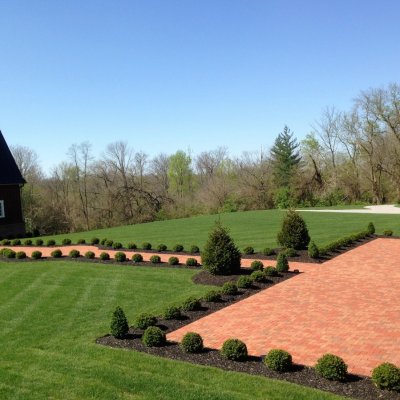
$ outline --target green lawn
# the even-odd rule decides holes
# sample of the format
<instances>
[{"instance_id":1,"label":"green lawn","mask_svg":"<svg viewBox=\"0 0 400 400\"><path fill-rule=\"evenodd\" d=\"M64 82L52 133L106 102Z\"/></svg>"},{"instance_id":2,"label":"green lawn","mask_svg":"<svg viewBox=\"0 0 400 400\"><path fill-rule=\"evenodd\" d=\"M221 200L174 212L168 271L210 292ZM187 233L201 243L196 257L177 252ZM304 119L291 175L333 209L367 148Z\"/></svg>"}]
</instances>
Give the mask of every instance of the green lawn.
<instances>
[{"instance_id":1,"label":"green lawn","mask_svg":"<svg viewBox=\"0 0 400 400\"><path fill-rule=\"evenodd\" d=\"M260 251L266 247L276 247L276 236L285 212L280 210L264 210L201 216L189 218L163 221L105 229L88 232L54 236L50 236L60 242L63 237L68 237L75 241L81 238L88 240L95 237L112 239L126 244L132 241L139 245L146 241L152 243L154 248L161 243L167 244L170 248L177 243L181 243L187 248L194 244L202 248L207 239L207 236L215 221L219 219L229 228L236 243L242 249L249 245ZM328 213L301 212L307 222L312 239L320 246L324 245L341 237L364 229L371 220L375 225L378 233L382 233L386 229L392 229L396 235L400 235L400 215L380 215Z\"/></svg>"},{"instance_id":2,"label":"green lawn","mask_svg":"<svg viewBox=\"0 0 400 400\"><path fill-rule=\"evenodd\" d=\"M194 271L139 267L127 267L71 262L32 262L10 263L0 262L0 399L186 399L206 399L321 400L342 398L332 395L286 383L163 359L136 352L102 347L94 343L95 338L108 332L111 314L117 304L122 306L131 320L141 311L160 313L164 307L181 301L190 295L202 295L208 288L192 284L190 279Z\"/></svg>"}]
</instances>

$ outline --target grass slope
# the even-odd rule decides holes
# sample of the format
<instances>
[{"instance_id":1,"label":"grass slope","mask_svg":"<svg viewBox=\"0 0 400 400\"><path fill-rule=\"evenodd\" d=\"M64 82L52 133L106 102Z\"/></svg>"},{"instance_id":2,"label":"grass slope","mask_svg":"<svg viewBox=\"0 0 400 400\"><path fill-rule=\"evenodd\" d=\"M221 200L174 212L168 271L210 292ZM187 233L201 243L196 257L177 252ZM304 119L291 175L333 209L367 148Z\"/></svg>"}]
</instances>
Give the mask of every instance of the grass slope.
<instances>
[{"instance_id":1,"label":"grass slope","mask_svg":"<svg viewBox=\"0 0 400 400\"><path fill-rule=\"evenodd\" d=\"M161 243L167 244L169 248L178 243L183 244L188 250L193 243L202 248L207 239L208 233L214 224L216 220L220 219L224 225L228 227L237 245L242 249L247 246L252 246L259 251L266 247L276 247L276 236L285 212L280 210L263 210L213 215L197 216L189 218L154 222L143 224L124 226L87 232L45 237L55 239L59 242L65 237L69 237L75 242L81 238L89 240L93 237L106 238L124 243L133 242L140 246L145 241L152 243L154 248ZM370 221L374 223L378 233L382 233L386 229L392 229L395 234L400 234L400 215L323 213L301 212L308 225L311 237L317 244L322 246L343 236L366 229L367 225Z\"/></svg>"},{"instance_id":2,"label":"grass slope","mask_svg":"<svg viewBox=\"0 0 400 400\"><path fill-rule=\"evenodd\" d=\"M135 352L102 347L94 343L95 338L108 332L111 314L116 305L122 305L130 321L140 312L146 311L159 313L167 305L182 301L189 295L201 295L209 288L194 285L191 281L193 271L156 268L108 266L74 262L40 262L4 263L0 264L0 399L129 399L205 399L324 400L339 399L339 397L291 384L163 359Z\"/></svg>"}]
</instances>

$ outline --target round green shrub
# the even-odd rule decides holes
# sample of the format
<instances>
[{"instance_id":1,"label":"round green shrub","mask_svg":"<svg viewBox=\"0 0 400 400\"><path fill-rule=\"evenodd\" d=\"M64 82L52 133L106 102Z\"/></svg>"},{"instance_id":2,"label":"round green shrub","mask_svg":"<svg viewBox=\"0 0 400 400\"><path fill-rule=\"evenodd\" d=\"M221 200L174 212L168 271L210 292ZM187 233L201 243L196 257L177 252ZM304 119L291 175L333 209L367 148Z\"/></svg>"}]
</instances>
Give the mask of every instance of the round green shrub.
<instances>
[{"instance_id":1,"label":"round green shrub","mask_svg":"<svg viewBox=\"0 0 400 400\"><path fill-rule=\"evenodd\" d=\"M173 306L171 306L166 308L163 314L163 318L167 320L180 319L182 315L181 313L181 309L179 307Z\"/></svg>"},{"instance_id":2,"label":"round green shrub","mask_svg":"<svg viewBox=\"0 0 400 400\"><path fill-rule=\"evenodd\" d=\"M11 245L13 246L17 246L21 245L21 240L19 239L14 239L13 241L12 239Z\"/></svg>"},{"instance_id":3,"label":"round green shrub","mask_svg":"<svg viewBox=\"0 0 400 400\"><path fill-rule=\"evenodd\" d=\"M144 330L150 326L152 326L156 325L157 321L157 318L153 315L146 313L142 313L136 318L135 322L135 326L136 328Z\"/></svg>"},{"instance_id":4,"label":"round green shrub","mask_svg":"<svg viewBox=\"0 0 400 400\"><path fill-rule=\"evenodd\" d=\"M196 254L200 252L200 250L198 246L194 245L193 244L190 248L190 253L192 253Z\"/></svg>"},{"instance_id":5,"label":"round green shrub","mask_svg":"<svg viewBox=\"0 0 400 400\"><path fill-rule=\"evenodd\" d=\"M157 246L157 250L161 252L164 251L168 250L167 249L167 246L164 244L160 244Z\"/></svg>"},{"instance_id":6,"label":"round green shrub","mask_svg":"<svg viewBox=\"0 0 400 400\"><path fill-rule=\"evenodd\" d=\"M108 247L112 247L114 242L112 241L114 240L106 240L105 242L105 246Z\"/></svg>"},{"instance_id":7,"label":"round green shrub","mask_svg":"<svg viewBox=\"0 0 400 400\"><path fill-rule=\"evenodd\" d=\"M47 246L53 246L57 243L55 242L57 241L51 239L47 240L46 245Z\"/></svg>"},{"instance_id":8,"label":"round green shrub","mask_svg":"<svg viewBox=\"0 0 400 400\"><path fill-rule=\"evenodd\" d=\"M198 261L194 258L187 258L186 262L185 263L186 266L198 266Z\"/></svg>"},{"instance_id":9,"label":"round green shrub","mask_svg":"<svg viewBox=\"0 0 400 400\"><path fill-rule=\"evenodd\" d=\"M11 241L7 239L3 239L1 242L1 243L3 246L7 246L11 245Z\"/></svg>"},{"instance_id":10,"label":"round green shrub","mask_svg":"<svg viewBox=\"0 0 400 400\"><path fill-rule=\"evenodd\" d=\"M186 353L198 353L202 352L204 348L203 341L202 337L197 333L191 332L187 332L183 337L180 346Z\"/></svg>"},{"instance_id":11,"label":"round green shrub","mask_svg":"<svg viewBox=\"0 0 400 400\"><path fill-rule=\"evenodd\" d=\"M42 257L42 253L39 251L33 251L31 254L31 258L34 259L40 259Z\"/></svg>"},{"instance_id":12,"label":"round green shrub","mask_svg":"<svg viewBox=\"0 0 400 400\"><path fill-rule=\"evenodd\" d=\"M15 257L18 259L25 259L27 257L25 252L23 251L17 251Z\"/></svg>"},{"instance_id":13,"label":"round green shrub","mask_svg":"<svg viewBox=\"0 0 400 400\"><path fill-rule=\"evenodd\" d=\"M316 244L312 241L311 241L308 247L308 254L310 257L315 259L319 258L320 254L319 249Z\"/></svg>"},{"instance_id":14,"label":"round green shrub","mask_svg":"<svg viewBox=\"0 0 400 400\"><path fill-rule=\"evenodd\" d=\"M286 257L293 257L297 256L296 250L292 248L288 248L284 250L284 255L285 253Z\"/></svg>"},{"instance_id":15,"label":"round green shrub","mask_svg":"<svg viewBox=\"0 0 400 400\"><path fill-rule=\"evenodd\" d=\"M266 277L263 271L257 270L259 271L253 271L250 276L251 280L255 282L264 282L266 281Z\"/></svg>"},{"instance_id":16,"label":"round green shrub","mask_svg":"<svg viewBox=\"0 0 400 400\"><path fill-rule=\"evenodd\" d=\"M347 366L343 359L335 355L329 353L324 355L318 360L316 366L315 364L315 369L318 374L323 377L330 380L340 381L344 381L346 379L347 371Z\"/></svg>"},{"instance_id":17,"label":"round green shrub","mask_svg":"<svg viewBox=\"0 0 400 400\"><path fill-rule=\"evenodd\" d=\"M279 349L271 349L264 359L264 363L271 369L278 372L286 372L290 370L292 366L292 356L287 351Z\"/></svg>"},{"instance_id":18,"label":"round green shrub","mask_svg":"<svg viewBox=\"0 0 400 400\"><path fill-rule=\"evenodd\" d=\"M95 245L99 244L100 243L100 239L96 237L92 237L94 238L90 239L90 244Z\"/></svg>"},{"instance_id":19,"label":"round green shrub","mask_svg":"<svg viewBox=\"0 0 400 400\"><path fill-rule=\"evenodd\" d=\"M148 347L157 347L164 346L166 343L166 336L164 332L158 327L154 326L149 326L145 331L143 334L142 339L143 344Z\"/></svg>"},{"instance_id":20,"label":"round green shrub","mask_svg":"<svg viewBox=\"0 0 400 400\"><path fill-rule=\"evenodd\" d=\"M67 238L64 238L62 241L62 245L70 245L72 243L71 239Z\"/></svg>"},{"instance_id":21,"label":"round green shrub","mask_svg":"<svg viewBox=\"0 0 400 400\"><path fill-rule=\"evenodd\" d=\"M222 300L221 293L220 291L214 290L210 290L203 296L204 301L209 302L219 302Z\"/></svg>"},{"instance_id":22,"label":"round green shrub","mask_svg":"<svg viewBox=\"0 0 400 400\"><path fill-rule=\"evenodd\" d=\"M216 225L210 234L207 242L202 253L202 263L205 269L211 273L217 275L227 275L236 273L240 271L241 259L241 253L234 243L228 232L221 224L217 223Z\"/></svg>"},{"instance_id":23,"label":"round green shrub","mask_svg":"<svg viewBox=\"0 0 400 400\"><path fill-rule=\"evenodd\" d=\"M263 272L264 272L265 276L270 277L275 277L279 276L279 273L275 267L269 266L265 268Z\"/></svg>"},{"instance_id":24,"label":"round green shrub","mask_svg":"<svg viewBox=\"0 0 400 400\"><path fill-rule=\"evenodd\" d=\"M253 283L253 280L248 276L240 276L237 282L237 287L240 288L251 288Z\"/></svg>"},{"instance_id":25,"label":"round green shrub","mask_svg":"<svg viewBox=\"0 0 400 400\"><path fill-rule=\"evenodd\" d=\"M99 256L100 260L106 261L110 260L110 256L109 253L105 252L102 252Z\"/></svg>"},{"instance_id":26,"label":"round green shrub","mask_svg":"<svg viewBox=\"0 0 400 400\"><path fill-rule=\"evenodd\" d=\"M386 230L384 230L383 233L384 236L389 236L389 237L393 235L393 231L388 229Z\"/></svg>"},{"instance_id":27,"label":"round green shrub","mask_svg":"<svg viewBox=\"0 0 400 400\"><path fill-rule=\"evenodd\" d=\"M124 312L121 307L116 307L116 308L113 314L110 326L112 335L117 338L122 338L128 333L129 329L129 327L127 319Z\"/></svg>"},{"instance_id":28,"label":"round green shrub","mask_svg":"<svg viewBox=\"0 0 400 400\"><path fill-rule=\"evenodd\" d=\"M262 262L258 260L254 260L251 264L250 268L251 268L252 271L262 271L264 266Z\"/></svg>"},{"instance_id":29,"label":"round green shrub","mask_svg":"<svg viewBox=\"0 0 400 400\"><path fill-rule=\"evenodd\" d=\"M375 227L373 223L371 222L370 221L367 227L367 230L368 234L373 235L375 232Z\"/></svg>"},{"instance_id":30,"label":"round green shrub","mask_svg":"<svg viewBox=\"0 0 400 400\"><path fill-rule=\"evenodd\" d=\"M133 250L137 249L137 245L135 243L131 242L129 244L128 242L127 248L129 249L133 249Z\"/></svg>"},{"instance_id":31,"label":"round green shrub","mask_svg":"<svg viewBox=\"0 0 400 400\"><path fill-rule=\"evenodd\" d=\"M176 244L173 248L173 251L176 252L182 252L184 250L184 246L180 244Z\"/></svg>"},{"instance_id":32,"label":"round green shrub","mask_svg":"<svg viewBox=\"0 0 400 400\"><path fill-rule=\"evenodd\" d=\"M125 253L123 252L116 252L114 256L114 259L118 262L125 262L127 258Z\"/></svg>"},{"instance_id":33,"label":"round green shrub","mask_svg":"<svg viewBox=\"0 0 400 400\"><path fill-rule=\"evenodd\" d=\"M138 254L133 254L131 260L132 258L132 261L137 263L139 262L143 262L143 256L141 254L137 253Z\"/></svg>"},{"instance_id":34,"label":"round green shrub","mask_svg":"<svg viewBox=\"0 0 400 400\"><path fill-rule=\"evenodd\" d=\"M281 229L277 236L277 240L280 245L286 248L293 248L297 250L307 249L308 243L309 245L310 238L306 224L303 218L299 214L292 210L287 212L287 213L282 223Z\"/></svg>"},{"instance_id":35,"label":"round green shrub","mask_svg":"<svg viewBox=\"0 0 400 400\"><path fill-rule=\"evenodd\" d=\"M122 244L123 243L118 242L114 242L113 244L113 248L116 249L121 249L123 247Z\"/></svg>"},{"instance_id":36,"label":"round green shrub","mask_svg":"<svg viewBox=\"0 0 400 400\"><path fill-rule=\"evenodd\" d=\"M102 240L101 238L100 245L105 246L108 239L107 238L103 238Z\"/></svg>"},{"instance_id":37,"label":"round green shrub","mask_svg":"<svg viewBox=\"0 0 400 400\"><path fill-rule=\"evenodd\" d=\"M13 259L16 258L16 252L10 249L4 249L3 252L3 256L9 259Z\"/></svg>"},{"instance_id":38,"label":"round green shrub","mask_svg":"<svg viewBox=\"0 0 400 400\"><path fill-rule=\"evenodd\" d=\"M233 282L225 282L222 287L221 292L226 295L234 295L238 294L238 289L237 285Z\"/></svg>"},{"instance_id":39,"label":"round green shrub","mask_svg":"<svg viewBox=\"0 0 400 400\"><path fill-rule=\"evenodd\" d=\"M71 250L69 253L69 257L74 258L79 258L80 256L80 251L75 249Z\"/></svg>"},{"instance_id":40,"label":"round green shrub","mask_svg":"<svg viewBox=\"0 0 400 400\"><path fill-rule=\"evenodd\" d=\"M179 259L176 257L173 256L169 258L168 263L170 265L178 265L179 263Z\"/></svg>"},{"instance_id":41,"label":"round green shrub","mask_svg":"<svg viewBox=\"0 0 400 400\"><path fill-rule=\"evenodd\" d=\"M181 306L181 309L184 311L196 311L201 309L201 304L200 300L194 297L190 297L184 301Z\"/></svg>"},{"instance_id":42,"label":"round green shrub","mask_svg":"<svg viewBox=\"0 0 400 400\"><path fill-rule=\"evenodd\" d=\"M91 251L87 251L84 256L86 257L84 258L90 259L94 259L95 257L95 253Z\"/></svg>"},{"instance_id":43,"label":"round green shrub","mask_svg":"<svg viewBox=\"0 0 400 400\"><path fill-rule=\"evenodd\" d=\"M77 244L86 244L86 240L81 238L82 239L78 239L77 241Z\"/></svg>"},{"instance_id":44,"label":"round green shrub","mask_svg":"<svg viewBox=\"0 0 400 400\"><path fill-rule=\"evenodd\" d=\"M246 255L250 255L254 254L254 248L250 246L248 246L243 249L243 253Z\"/></svg>"},{"instance_id":45,"label":"round green shrub","mask_svg":"<svg viewBox=\"0 0 400 400\"><path fill-rule=\"evenodd\" d=\"M400 368L396 367L393 363L383 363L373 369L372 374L372 379L375 385L380 389L394 391L400 391Z\"/></svg>"},{"instance_id":46,"label":"round green shrub","mask_svg":"<svg viewBox=\"0 0 400 400\"><path fill-rule=\"evenodd\" d=\"M248 356L247 347L245 343L238 339L229 339L224 342L221 350L221 354L225 357L230 360L237 361L242 361L246 360L247 356Z\"/></svg>"},{"instance_id":47,"label":"round green shrub","mask_svg":"<svg viewBox=\"0 0 400 400\"><path fill-rule=\"evenodd\" d=\"M51 252L51 256L54 258L61 258L62 256L62 251L60 249L56 249Z\"/></svg>"},{"instance_id":48,"label":"round green shrub","mask_svg":"<svg viewBox=\"0 0 400 400\"><path fill-rule=\"evenodd\" d=\"M23 242L25 246L31 246L32 244L32 240L30 239L25 239L27 240L23 240L25 241Z\"/></svg>"},{"instance_id":49,"label":"round green shrub","mask_svg":"<svg viewBox=\"0 0 400 400\"><path fill-rule=\"evenodd\" d=\"M285 254L283 253L279 253L277 259L276 270L279 272L288 272L289 270L289 264Z\"/></svg>"},{"instance_id":50,"label":"round green shrub","mask_svg":"<svg viewBox=\"0 0 400 400\"><path fill-rule=\"evenodd\" d=\"M154 264L158 264L161 263L161 260L160 256L156 255L152 255L150 258L150 262Z\"/></svg>"},{"instance_id":51,"label":"round green shrub","mask_svg":"<svg viewBox=\"0 0 400 400\"><path fill-rule=\"evenodd\" d=\"M266 256L270 256L275 254L275 250L270 248L264 248L263 253Z\"/></svg>"},{"instance_id":52,"label":"round green shrub","mask_svg":"<svg viewBox=\"0 0 400 400\"><path fill-rule=\"evenodd\" d=\"M142 244L142 249L147 250L151 250L152 246L149 242L145 242L143 243Z\"/></svg>"},{"instance_id":53,"label":"round green shrub","mask_svg":"<svg viewBox=\"0 0 400 400\"><path fill-rule=\"evenodd\" d=\"M35 245L38 246L42 246L44 242L43 241L42 239L36 239L35 241Z\"/></svg>"}]
</instances>

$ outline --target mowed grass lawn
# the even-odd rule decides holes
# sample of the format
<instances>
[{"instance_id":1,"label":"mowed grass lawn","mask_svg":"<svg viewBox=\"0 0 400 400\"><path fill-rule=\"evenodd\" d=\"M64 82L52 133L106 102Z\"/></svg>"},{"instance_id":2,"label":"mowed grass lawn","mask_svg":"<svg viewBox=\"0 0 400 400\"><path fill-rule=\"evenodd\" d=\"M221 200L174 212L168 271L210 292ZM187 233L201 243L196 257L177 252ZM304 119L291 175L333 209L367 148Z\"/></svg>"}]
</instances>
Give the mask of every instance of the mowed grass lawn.
<instances>
[{"instance_id":1,"label":"mowed grass lawn","mask_svg":"<svg viewBox=\"0 0 400 400\"><path fill-rule=\"evenodd\" d=\"M81 238L89 240L93 237L106 238L121 242L125 245L129 242L135 242L139 247L144 242L150 242L155 249L158 244L164 243L170 248L176 244L183 244L188 250L192 244L202 248L207 240L208 233L212 228L216 220L220 220L228 228L237 245L242 249L247 246L253 246L258 252L267 247L277 247L276 237L282 221L285 211L279 210L264 210L200 216L182 219L162 221L104 229L78 233L44 237L55 239L59 244L64 237L70 238L75 242ZM300 212L308 224L311 237L320 247L343 236L366 229L368 223L372 221L375 225L377 233L382 233L386 229L391 229L395 234L400 235L400 215L329 213Z\"/></svg>"},{"instance_id":2,"label":"mowed grass lawn","mask_svg":"<svg viewBox=\"0 0 400 400\"><path fill-rule=\"evenodd\" d=\"M58 262L40 262L0 263L0 399L186 399L209 399L318 400L339 399L340 397L283 382L169 360L131 351L103 347L95 344L96 338L109 332L109 324L112 311L118 305L123 307L130 321L140 312L160 313L165 306L180 302L190 295L200 296L210 288L192 284L191 277L196 271L160 268L128 267L62 261Z\"/></svg>"}]
</instances>

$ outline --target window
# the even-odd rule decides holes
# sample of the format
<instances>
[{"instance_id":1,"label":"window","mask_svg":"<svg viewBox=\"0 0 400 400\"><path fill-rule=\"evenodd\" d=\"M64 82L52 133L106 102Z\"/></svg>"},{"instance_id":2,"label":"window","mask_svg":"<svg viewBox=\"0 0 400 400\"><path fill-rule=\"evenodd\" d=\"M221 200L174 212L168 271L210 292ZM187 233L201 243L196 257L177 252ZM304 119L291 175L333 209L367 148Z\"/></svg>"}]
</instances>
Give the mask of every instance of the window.
<instances>
[{"instance_id":1,"label":"window","mask_svg":"<svg viewBox=\"0 0 400 400\"><path fill-rule=\"evenodd\" d=\"M0 218L5 218L4 200L0 200Z\"/></svg>"}]
</instances>

